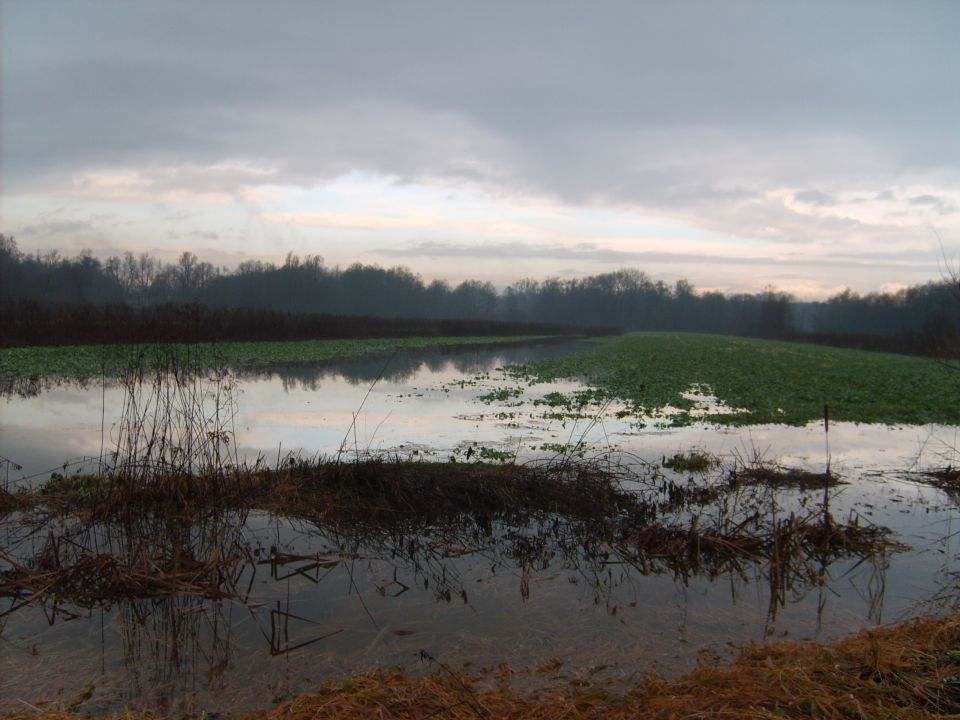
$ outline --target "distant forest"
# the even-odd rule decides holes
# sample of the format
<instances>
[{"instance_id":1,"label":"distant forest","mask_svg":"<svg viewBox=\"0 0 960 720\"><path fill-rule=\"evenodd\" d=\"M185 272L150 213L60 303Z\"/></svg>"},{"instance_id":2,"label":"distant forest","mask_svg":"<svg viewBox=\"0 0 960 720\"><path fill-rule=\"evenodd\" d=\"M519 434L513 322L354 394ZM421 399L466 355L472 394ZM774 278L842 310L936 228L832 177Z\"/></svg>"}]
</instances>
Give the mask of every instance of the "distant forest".
<instances>
[{"instance_id":1,"label":"distant forest","mask_svg":"<svg viewBox=\"0 0 960 720\"><path fill-rule=\"evenodd\" d=\"M454 286L438 280L427 283L408 268L355 264L344 269L326 266L321 257L288 255L283 265L253 261L240 264L234 271L218 268L185 251L176 263L165 263L149 255L128 253L101 261L86 251L73 258L62 257L55 251L42 254L22 253L12 237L0 235L0 299L7 319L29 307L40 317L49 318L52 306L123 307L125 316L152 308L191 305L211 310L256 310L262 323L265 311L286 316L308 314L522 323L587 327L614 326L623 330L686 331L801 340L936 355L953 354L960 331L958 320L960 301L955 281L947 279L894 292L859 295L848 290L825 301L802 302L771 287L753 295L699 292L685 279L671 285L654 280L641 270L627 269L576 279L521 280L499 291L489 282L466 281Z\"/></svg>"}]
</instances>

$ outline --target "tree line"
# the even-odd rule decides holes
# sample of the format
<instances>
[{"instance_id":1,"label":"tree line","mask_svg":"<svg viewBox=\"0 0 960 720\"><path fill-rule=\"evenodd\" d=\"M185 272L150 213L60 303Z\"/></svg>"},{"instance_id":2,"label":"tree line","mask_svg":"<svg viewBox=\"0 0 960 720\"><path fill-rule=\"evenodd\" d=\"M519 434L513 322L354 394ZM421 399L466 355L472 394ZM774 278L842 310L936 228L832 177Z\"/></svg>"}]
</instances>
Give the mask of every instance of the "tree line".
<instances>
[{"instance_id":1,"label":"tree line","mask_svg":"<svg viewBox=\"0 0 960 720\"><path fill-rule=\"evenodd\" d=\"M499 291L490 283L471 280L452 285L438 279L427 283L406 267L387 268L357 263L345 268L326 266L321 257L288 255L282 264L249 261L232 270L216 267L187 251L174 263L165 263L146 253L126 253L100 261L87 251L69 259L56 252L23 254L12 237L0 235L0 303L29 302L39 306L124 306L141 311L162 306L198 306L212 310L259 310L285 315L323 314L329 316L352 316L556 324L577 327L615 326L625 330L687 331L815 341L872 348L931 354L951 353L958 335L956 283L948 279L887 293L858 294L847 290L824 301L802 302L769 286L759 293L698 292L686 279L669 285L633 268L574 279L521 280Z\"/></svg>"}]
</instances>

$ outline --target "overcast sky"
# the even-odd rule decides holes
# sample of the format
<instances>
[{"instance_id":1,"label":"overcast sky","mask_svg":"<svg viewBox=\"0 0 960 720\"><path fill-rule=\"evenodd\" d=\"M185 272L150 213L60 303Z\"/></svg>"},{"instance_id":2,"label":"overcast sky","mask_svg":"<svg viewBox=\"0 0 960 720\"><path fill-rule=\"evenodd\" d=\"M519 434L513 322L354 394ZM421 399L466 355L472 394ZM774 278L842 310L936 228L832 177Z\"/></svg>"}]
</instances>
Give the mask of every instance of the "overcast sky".
<instances>
[{"instance_id":1,"label":"overcast sky","mask_svg":"<svg viewBox=\"0 0 960 720\"><path fill-rule=\"evenodd\" d=\"M667 1L342 2L0 0L0 228L28 252L57 248L68 256L88 247L101 256L128 249L174 259L183 249L230 268L247 259L282 260L286 252L320 254L330 266L357 262L408 266L426 279L490 279L500 286L523 277L576 276L635 266L668 283L685 276L701 289L754 290L770 284L804 297L822 297L847 286L863 292L939 279L960 248L960 1L699 2Z\"/></svg>"}]
</instances>

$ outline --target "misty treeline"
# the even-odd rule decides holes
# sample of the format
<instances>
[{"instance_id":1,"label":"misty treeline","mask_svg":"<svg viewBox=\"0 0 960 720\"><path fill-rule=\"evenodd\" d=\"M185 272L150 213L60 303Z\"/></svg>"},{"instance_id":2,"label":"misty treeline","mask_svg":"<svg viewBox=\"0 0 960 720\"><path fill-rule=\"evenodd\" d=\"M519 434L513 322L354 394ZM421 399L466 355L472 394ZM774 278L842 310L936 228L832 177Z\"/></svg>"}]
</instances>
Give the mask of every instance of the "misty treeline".
<instances>
[{"instance_id":1,"label":"misty treeline","mask_svg":"<svg viewBox=\"0 0 960 720\"><path fill-rule=\"evenodd\" d=\"M279 313L559 324L582 327L615 326L625 330L669 330L799 339L872 348L936 354L952 352L959 334L957 285L950 278L893 292L859 295L848 290L825 301L803 303L771 287L753 295L700 292L684 279L669 285L633 268L576 279L520 280L499 292L491 283L470 280L454 285L438 280L427 283L408 268L355 264L344 269L326 266L318 255L300 258L290 253L282 265L248 260L232 271L214 266L185 251L176 263L165 263L146 253L127 253L100 261L87 251L68 259L55 252L23 254L12 237L0 235L0 301L8 303L28 301L35 308L54 306L128 306L130 312L171 305L192 305L212 310L243 309ZM264 315L248 314L249 319L269 324Z\"/></svg>"}]
</instances>

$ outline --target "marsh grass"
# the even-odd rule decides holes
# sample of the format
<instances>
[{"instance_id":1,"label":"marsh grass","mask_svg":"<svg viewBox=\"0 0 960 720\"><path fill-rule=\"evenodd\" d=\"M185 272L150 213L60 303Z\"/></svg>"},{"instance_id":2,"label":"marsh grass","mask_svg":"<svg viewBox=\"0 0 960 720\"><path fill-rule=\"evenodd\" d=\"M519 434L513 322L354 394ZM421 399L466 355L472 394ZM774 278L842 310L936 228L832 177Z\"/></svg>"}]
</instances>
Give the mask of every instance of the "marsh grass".
<instances>
[{"instance_id":1,"label":"marsh grass","mask_svg":"<svg viewBox=\"0 0 960 720\"><path fill-rule=\"evenodd\" d=\"M16 509L20 506L20 499L13 493L4 488L0 488L0 517Z\"/></svg>"},{"instance_id":2,"label":"marsh grass","mask_svg":"<svg viewBox=\"0 0 960 720\"><path fill-rule=\"evenodd\" d=\"M809 490L820 490L834 487L842 483L838 476L830 472L817 473L800 468L784 467L777 464L770 464L761 466L747 467L736 467L731 469L726 479L731 486L760 485L771 488L790 488L802 491Z\"/></svg>"},{"instance_id":3,"label":"marsh grass","mask_svg":"<svg viewBox=\"0 0 960 720\"><path fill-rule=\"evenodd\" d=\"M230 372L223 363L209 367L209 359L202 357L196 349L167 346L156 346L145 350L139 348L129 360L119 378L125 398L115 436L104 454L106 463L100 472L116 487L126 484L138 488L153 486L168 494L184 490L176 487L202 477L204 484L218 486L227 471L238 464L233 444L235 406L234 399L235 385Z\"/></svg>"},{"instance_id":4,"label":"marsh grass","mask_svg":"<svg viewBox=\"0 0 960 720\"><path fill-rule=\"evenodd\" d=\"M925 477L929 478L930 484L943 490L952 496L960 497L960 468L954 468L952 465L947 467L930 470L923 473Z\"/></svg>"},{"instance_id":5,"label":"marsh grass","mask_svg":"<svg viewBox=\"0 0 960 720\"><path fill-rule=\"evenodd\" d=\"M25 603L42 598L55 613L69 615L70 609L102 607L123 600L177 595L213 599L226 597L243 556L236 518L230 514L186 524L146 516L133 523L92 523L80 520L62 526L58 532L39 536L32 556L22 557L23 552L0 550L0 558L6 566L0 573L0 595ZM17 610L16 605L2 615Z\"/></svg>"},{"instance_id":6,"label":"marsh grass","mask_svg":"<svg viewBox=\"0 0 960 720\"><path fill-rule=\"evenodd\" d=\"M812 490L829 490L845 482L830 469L830 461L829 448L825 452L824 462L825 468L824 472L817 472L801 468L785 466L777 460L768 458L765 453L755 446L751 446L733 452L729 463L725 466L723 482L731 488L754 486L776 489L805 491Z\"/></svg>"},{"instance_id":7,"label":"marsh grass","mask_svg":"<svg viewBox=\"0 0 960 720\"><path fill-rule=\"evenodd\" d=\"M339 539L336 545L401 560L418 575L430 578L438 598L448 601L467 592L446 569L452 558L493 548L526 578L531 568L544 568L560 557L568 568L578 567L599 598L610 592L602 577L610 561L644 575L666 573L686 585L696 576L715 578L757 572L770 584L772 617L788 595L823 584L825 568L842 558L880 562L888 553L900 551L887 530L865 523L855 516L840 522L822 505L800 514L783 514L769 489L688 486L657 477L639 478L624 468L583 461L521 465L389 461L381 458L357 462L307 462L290 459L273 468L231 468L209 485L195 476L183 482L115 483L112 475L59 478L20 500L23 516L35 518L34 528L49 528L49 519L57 516L60 531L43 539L31 554L0 553L0 594L18 603L46 602L54 607L74 605L87 608L123 599L185 595L208 598L245 597L237 582L245 566L255 563L242 532L246 512L258 511L285 518ZM343 557L273 557L270 563L310 569L318 563L339 563Z\"/></svg>"}]
</instances>

